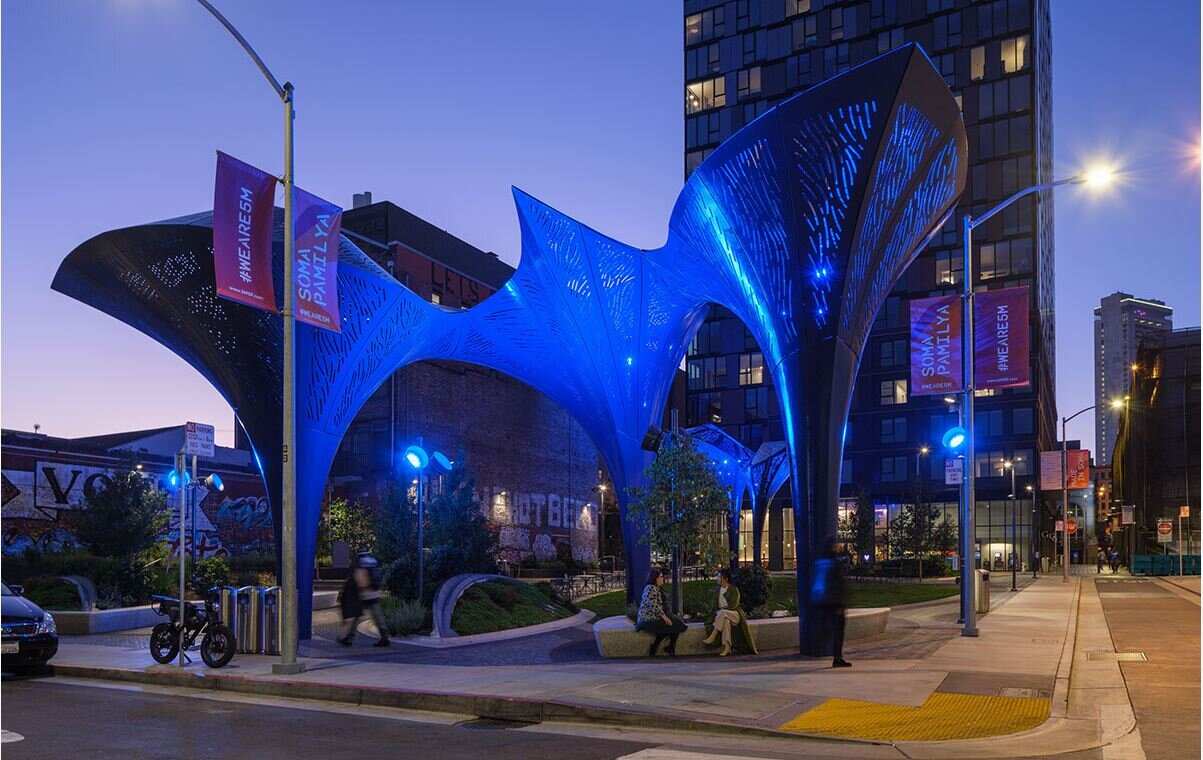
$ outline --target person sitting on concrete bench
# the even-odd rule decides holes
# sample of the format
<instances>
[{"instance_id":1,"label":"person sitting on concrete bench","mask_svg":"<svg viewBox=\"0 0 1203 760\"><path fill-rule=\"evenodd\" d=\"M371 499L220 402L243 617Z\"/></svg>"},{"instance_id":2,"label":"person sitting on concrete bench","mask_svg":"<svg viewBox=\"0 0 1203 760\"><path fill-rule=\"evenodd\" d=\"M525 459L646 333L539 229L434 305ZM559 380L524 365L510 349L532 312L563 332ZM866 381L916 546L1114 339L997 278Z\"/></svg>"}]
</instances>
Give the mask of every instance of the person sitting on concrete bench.
<instances>
[{"instance_id":1,"label":"person sitting on concrete bench","mask_svg":"<svg viewBox=\"0 0 1203 760\"><path fill-rule=\"evenodd\" d=\"M641 598L635 630L653 634L654 639L649 649L649 656L654 657L662 641L667 637L669 641L666 651L669 656L675 656L678 636L687 630L686 624L678 618L670 616L665 612L661 587L664 582L662 571L657 568L652 568Z\"/></svg>"},{"instance_id":2,"label":"person sitting on concrete bench","mask_svg":"<svg viewBox=\"0 0 1203 760\"><path fill-rule=\"evenodd\" d=\"M724 568L719 571L719 586L717 604L712 633L702 642L707 645L713 645L721 636L722 648L718 656L727 656L732 653L733 641L742 653L758 654L747 619L741 606L741 598L739 588L732 583L730 570Z\"/></svg>"}]
</instances>

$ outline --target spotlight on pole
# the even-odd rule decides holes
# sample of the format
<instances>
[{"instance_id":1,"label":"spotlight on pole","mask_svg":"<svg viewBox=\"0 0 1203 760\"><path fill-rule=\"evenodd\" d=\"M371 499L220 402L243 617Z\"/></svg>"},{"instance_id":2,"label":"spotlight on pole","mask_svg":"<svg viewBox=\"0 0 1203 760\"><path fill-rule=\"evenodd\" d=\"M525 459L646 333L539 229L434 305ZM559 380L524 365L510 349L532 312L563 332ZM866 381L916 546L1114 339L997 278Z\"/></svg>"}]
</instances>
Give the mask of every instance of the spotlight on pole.
<instances>
[{"instance_id":1,"label":"spotlight on pole","mask_svg":"<svg viewBox=\"0 0 1203 760\"><path fill-rule=\"evenodd\" d=\"M450 472L454 463L450 460L440 451L435 451L431 454L430 458L436 466L445 471Z\"/></svg>"},{"instance_id":2,"label":"spotlight on pole","mask_svg":"<svg viewBox=\"0 0 1203 760\"><path fill-rule=\"evenodd\" d=\"M963 427L955 426L946 431L942 438L942 443L945 448L952 452L960 452L964 447L968 440L967 432Z\"/></svg>"},{"instance_id":3,"label":"spotlight on pole","mask_svg":"<svg viewBox=\"0 0 1203 760\"><path fill-rule=\"evenodd\" d=\"M429 465L429 457L426 451L421 446L415 445L411 445L405 449L403 456L407 463L414 469L420 471L424 470Z\"/></svg>"}]
</instances>

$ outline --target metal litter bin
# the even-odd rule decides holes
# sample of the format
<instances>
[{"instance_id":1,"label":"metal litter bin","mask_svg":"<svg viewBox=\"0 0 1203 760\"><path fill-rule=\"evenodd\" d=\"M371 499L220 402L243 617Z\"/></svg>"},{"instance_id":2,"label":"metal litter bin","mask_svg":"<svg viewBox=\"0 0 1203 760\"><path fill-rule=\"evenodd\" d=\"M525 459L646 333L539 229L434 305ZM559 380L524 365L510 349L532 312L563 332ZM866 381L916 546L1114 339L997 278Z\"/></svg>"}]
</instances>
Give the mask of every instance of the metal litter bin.
<instances>
[{"instance_id":1,"label":"metal litter bin","mask_svg":"<svg viewBox=\"0 0 1203 760\"><path fill-rule=\"evenodd\" d=\"M237 620L237 607L238 589L231 586L221 586L212 588L211 593L217 613L219 622L229 628L234 634L237 640L238 635Z\"/></svg>"},{"instance_id":2,"label":"metal litter bin","mask_svg":"<svg viewBox=\"0 0 1203 760\"><path fill-rule=\"evenodd\" d=\"M273 586L264 589L262 594L263 602L263 619L260 651L264 654L275 655L280 655L280 638L283 620L283 610L281 602L281 589L277 586Z\"/></svg>"},{"instance_id":3,"label":"metal litter bin","mask_svg":"<svg viewBox=\"0 0 1203 760\"><path fill-rule=\"evenodd\" d=\"M259 639L262 624L262 602L259 588L255 586L246 586L238 589L236 602L237 616L236 640L238 653L258 653Z\"/></svg>"},{"instance_id":4,"label":"metal litter bin","mask_svg":"<svg viewBox=\"0 0 1203 760\"><path fill-rule=\"evenodd\" d=\"M975 582L974 593L976 604L976 610L978 614L984 614L989 612L990 608L990 587L989 582L990 574L988 570L978 569L975 574Z\"/></svg>"}]
</instances>

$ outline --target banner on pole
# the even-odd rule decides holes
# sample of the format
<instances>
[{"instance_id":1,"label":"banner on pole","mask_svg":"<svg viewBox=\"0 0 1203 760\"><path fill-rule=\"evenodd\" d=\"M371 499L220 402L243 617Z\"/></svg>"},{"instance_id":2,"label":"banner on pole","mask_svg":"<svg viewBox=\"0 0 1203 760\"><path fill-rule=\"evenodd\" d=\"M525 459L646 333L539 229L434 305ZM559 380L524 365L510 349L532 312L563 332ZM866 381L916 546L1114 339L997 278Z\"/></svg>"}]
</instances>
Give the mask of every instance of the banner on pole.
<instances>
[{"instance_id":1,"label":"banner on pole","mask_svg":"<svg viewBox=\"0 0 1203 760\"><path fill-rule=\"evenodd\" d=\"M1135 523L1134 510L1135 509L1134 505L1121 505L1121 525L1130 525Z\"/></svg>"},{"instance_id":2,"label":"banner on pole","mask_svg":"<svg viewBox=\"0 0 1203 760\"><path fill-rule=\"evenodd\" d=\"M1049 491L1061 490L1064 486L1071 490L1090 488L1090 451L1083 449L1072 449L1065 452L1068 468L1068 481L1064 484L1062 480L1061 462L1062 452L1058 450L1040 452L1040 490Z\"/></svg>"},{"instance_id":3,"label":"banner on pole","mask_svg":"<svg viewBox=\"0 0 1203 760\"><path fill-rule=\"evenodd\" d=\"M948 295L910 301L910 359L911 373L910 392L912 396L945 394L960 391L962 387L962 302L959 295Z\"/></svg>"},{"instance_id":4,"label":"banner on pole","mask_svg":"<svg viewBox=\"0 0 1203 760\"><path fill-rule=\"evenodd\" d=\"M293 267L296 320L340 333L337 281L337 265L342 208L298 188L294 188L293 218L295 253Z\"/></svg>"},{"instance_id":5,"label":"banner on pole","mask_svg":"<svg viewBox=\"0 0 1203 760\"><path fill-rule=\"evenodd\" d=\"M277 310L272 277L272 261L271 238L276 177L218 151L215 183L213 221L213 257L217 292L219 296L268 311Z\"/></svg>"},{"instance_id":6,"label":"banner on pole","mask_svg":"<svg viewBox=\"0 0 1203 760\"><path fill-rule=\"evenodd\" d=\"M1027 286L980 292L974 295L974 384L977 389L992 389L1025 386L1030 385L1030 361L1029 292Z\"/></svg>"}]
</instances>

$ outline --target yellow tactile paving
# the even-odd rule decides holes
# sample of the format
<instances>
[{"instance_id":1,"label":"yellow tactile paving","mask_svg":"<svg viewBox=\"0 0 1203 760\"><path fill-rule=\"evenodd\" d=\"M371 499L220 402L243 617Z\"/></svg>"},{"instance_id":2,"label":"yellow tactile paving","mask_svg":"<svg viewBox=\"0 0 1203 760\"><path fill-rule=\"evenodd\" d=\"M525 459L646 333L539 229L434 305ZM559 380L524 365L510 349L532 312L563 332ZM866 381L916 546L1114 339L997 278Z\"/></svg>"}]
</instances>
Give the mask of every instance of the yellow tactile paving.
<instances>
[{"instance_id":1,"label":"yellow tactile paving","mask_svg":"<svg viewBox=\"0 0 1203 760\"><path fill-rule=\"evenodd\" d=\"M1040 698L992 696L935 692L920 707L886 704L837 698L828 700L782 725L782 730L853 738L892 741L927 741L978 738L1013 733L1034 728L1048 719L1051 707L1050 700Z\"/></svg>"}]
</instances>

